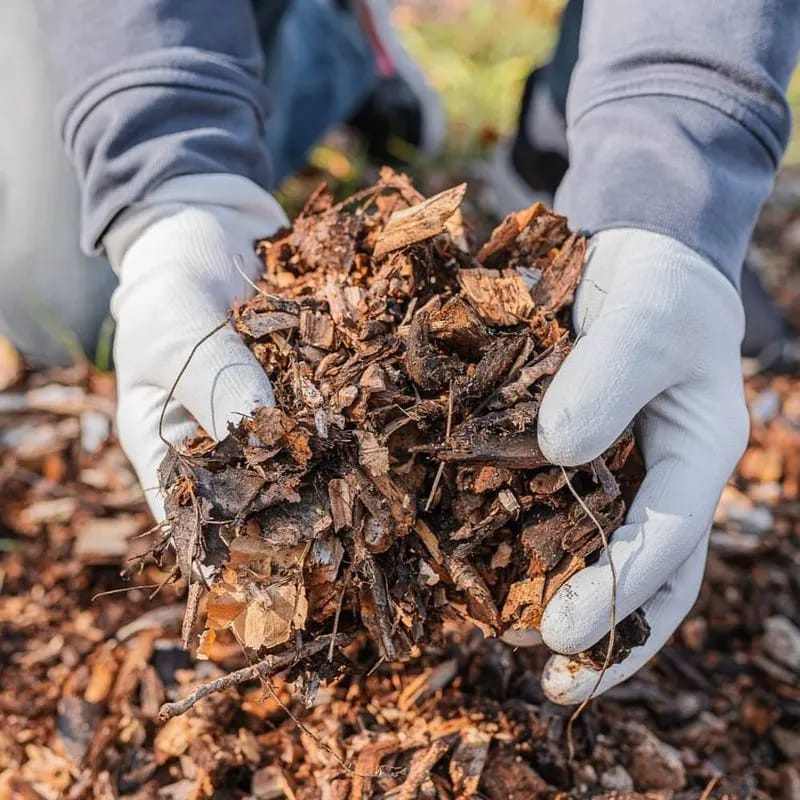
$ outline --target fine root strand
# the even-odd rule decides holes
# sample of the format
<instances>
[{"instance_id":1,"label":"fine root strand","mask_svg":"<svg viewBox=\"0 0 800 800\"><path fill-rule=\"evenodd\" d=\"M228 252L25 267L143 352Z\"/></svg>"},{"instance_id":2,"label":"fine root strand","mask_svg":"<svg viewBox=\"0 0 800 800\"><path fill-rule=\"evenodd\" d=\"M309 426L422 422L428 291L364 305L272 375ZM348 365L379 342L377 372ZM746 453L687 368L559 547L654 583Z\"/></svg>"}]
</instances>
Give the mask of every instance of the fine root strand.
<instances>
[{"instance_id":1,"label":"fine root strand","mask_svg":"<svg viewBox=\"0 0 800 800\"><path fill-rule=\"evenodd\" d=\"M596 527L601 537L604 552L608 561L611 577L610 616L610 625L609 640L604 662L593 687L590 693L580 704L571 715L567 724L567 741L569 760L574 762L575 752L573 730L574 724L586 708L596 693L612 661L615 643L617 612L616 600L617 580L616 569L611 554L607 535L597 518L574 487L565 469L561 466L562 475L569 490L586 514Z\"/></svg>"}]
</instances>

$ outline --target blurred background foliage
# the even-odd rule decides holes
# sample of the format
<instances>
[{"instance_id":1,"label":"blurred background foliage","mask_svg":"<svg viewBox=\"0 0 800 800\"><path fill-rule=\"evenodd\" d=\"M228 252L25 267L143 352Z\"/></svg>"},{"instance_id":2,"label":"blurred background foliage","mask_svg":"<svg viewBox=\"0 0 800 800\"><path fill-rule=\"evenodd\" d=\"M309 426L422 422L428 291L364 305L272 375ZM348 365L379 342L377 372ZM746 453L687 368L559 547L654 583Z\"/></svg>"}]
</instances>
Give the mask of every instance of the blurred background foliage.
<instances>
[{"instance_id":1,"label":"blurred background foliage","mask_svg":"<svg viewBox=\"0 0 800 800\"><path fill-rule=\"evenodd\" d=\"M532 68L547 61L556 39L563 0L451 0L429 3L418 0L407 0L397 4L394 17L409 50L423 66L444 103L449 125L449 154L458 158L479 153L494 143L495 137L510 133L515 125L523 83Z\"/></svg>"},{"instance_id":2,"label":"blurred background foliage","mask_svg":"<svg viewBox=\"0 0 800 800\"><path fill-rule=\"evenodd\" d=\"M397 0L393 17L409 50L424 68L431 82L440 93L448 119L448 138L445 152L435 164L420 164L415 177L429 183L431 169L457 178L475 176L475 163L485 158L496 141L514 129L523 83L531 68L547 61L556 41L563 0ZM365 177L365 160L356 143L336 133L315 149L310 159L318 179L321 172L343 194L353 190ZM800 166L800 137L798 131L800 112L800 70L790 85L789 98L795 113L794 132L786 158L786 166ZM308 191L307 176L300 176L282 186L282 198L292 209Z\"/></svg>"}]
</instances>

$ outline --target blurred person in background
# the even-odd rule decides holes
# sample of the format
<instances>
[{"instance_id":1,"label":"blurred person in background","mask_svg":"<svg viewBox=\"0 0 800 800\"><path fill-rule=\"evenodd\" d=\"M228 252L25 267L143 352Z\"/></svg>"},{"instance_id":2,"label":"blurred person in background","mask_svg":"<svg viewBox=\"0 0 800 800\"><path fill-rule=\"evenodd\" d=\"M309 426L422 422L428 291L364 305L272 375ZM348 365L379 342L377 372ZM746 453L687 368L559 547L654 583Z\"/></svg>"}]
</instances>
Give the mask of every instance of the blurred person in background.
<instances>
[{"instance_id":1,"label":"blurred person in background","mask_svg":"<svg viewBox=\"0 0 800 800\"><path fill-rule=\"evenodd\" d=\"M114 350L118 387L118 431L157 519L164 515L155 471L164 453L158 421L171 386L193 346L221 321L232 302L248 293L248 284L233 261L239 255L250 280L260 273L252 242L288 223L270 190L303 163L312 145L344 121L364 135L370 155L380 161L396 137L427 153L441 147L445 125L435 95L400 43L384 0L44 0L7 0L0 8L3 69L2 196L0 327L35 362L56 363L70 337L90 353L109 307L117 323ZM540 411L539 445L552 462L568 466L593 460L634 420L648 475L611 547L617 571L617 618L643 607L652 630L647 643L604 674L601 692L633 674L664 644L694 603L701 584L712 516L722 488L746 443L747 425L739 355L747 319L747 353L784 349L785 324L750 272L741 270L756 217L770 190L791 130L785 94L800 40L800 8L790 0L655 3L648 0L570 1L552 61L527 79L516 135L494 158L495 190L504 212L546 196L577 227L592 234L584 279L576 295L574 321L581 338L547 391ZM192 360L167 406L163 433L176 444L200 425L219 439L230 421L274 400L266 375L232 329L223 329L204 345L203 358ZM575 575L548 604L541 634L551 649L567 655L586 649L608 633L610 580L605 557ZM595 671L568 669L566 656L554 655L543 672L544 691L558 703L581 702L595 687Z\"/></svg>"}]
</instances>

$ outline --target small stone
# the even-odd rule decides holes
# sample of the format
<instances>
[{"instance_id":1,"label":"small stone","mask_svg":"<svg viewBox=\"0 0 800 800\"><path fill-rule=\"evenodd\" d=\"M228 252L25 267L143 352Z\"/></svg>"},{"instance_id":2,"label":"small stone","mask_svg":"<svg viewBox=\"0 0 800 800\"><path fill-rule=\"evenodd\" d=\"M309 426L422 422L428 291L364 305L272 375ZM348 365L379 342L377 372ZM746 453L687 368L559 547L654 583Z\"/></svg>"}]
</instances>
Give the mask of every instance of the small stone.
<instances>
[{"instance_id":1,"label":"small stone","mask_svg":"<svg viewBox=\"0 0 800 800\"><path fill-rule=\"evenodd\" d=\"M769 657L800 674L800 629L785 616L777 615L767 618L764 624L765 632L762 638L762 646Z\"/></svg>"},{"instance_id":2,"label":"small stone","mask_svg":"<svg viewBox=\"0 0 800 800\"><path fill-rule=\"evenodd\" d=\"M76 766L81 764L88 750L91 739L101 715L99 707L78 697L67 697L61 699L58 704L58 736L65 753Z\"/></svg>"},{"instance_id":3,"label":"small stone","mask_svg":"<svg viewBox=\"0 0 800 800\"><path fill-rule=\"evenodd\" d=\"M616 765L603 772L600 778L600 783L605 789L626 792L631 792L634 788L633 780L629 772L621 765Z\"/></svg>"},{"instance_id":4,"label":"small stone","mask_svg":"<svg viewBox=\"0 0 800 800\"><path fill-rule=\"evenodd\" d=\"M684 765L677 750L659 739L646 726L632 722L628 727L629 740L632 746L630 773L637 790L682 790L686 783L686 774Z\"/></svg>"}]
</instances>

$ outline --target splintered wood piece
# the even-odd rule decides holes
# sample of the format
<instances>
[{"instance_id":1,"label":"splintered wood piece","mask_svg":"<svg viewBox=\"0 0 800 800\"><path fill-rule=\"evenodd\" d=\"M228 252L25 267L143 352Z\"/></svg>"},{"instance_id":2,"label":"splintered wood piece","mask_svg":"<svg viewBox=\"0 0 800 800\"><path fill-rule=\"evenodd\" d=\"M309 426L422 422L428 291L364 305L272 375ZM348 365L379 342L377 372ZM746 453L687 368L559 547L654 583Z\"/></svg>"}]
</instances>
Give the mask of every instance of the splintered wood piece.
<instances>
[{"instance_id":1,"label":"splintered wood piece","mask_svg":"<svg viewBox=\"0 0 800 800\"><path fill-rule=\"evenodd\" d=\"M586 566L586 561L584 557L578 554L570 554L564 556L560 563L552 570L547 575L543 597L542 614L547 604L561 587L575 574Z\"/></svg>"},{"instance_id":2,"label":"splintered wood piece","mask_svg":"<svg viewBox=\"0 0 800 800\"><path fill-rule=\"evenodd\" d=\"M514 408L486 414L480 417L467 420L455 429L448 440L442 446L430 448L437 459L447 463L454 462L476 464L485 464L516 469L534 469L549 464L539 448L536 425L537 403L521 403Z\"/></svg>"},{"instance_id":3,"label":"splintered wood piece","mask_svg":"<svg viewBox=\"0 0 800 800\"><path fill-rule=\"evenodd\" d=\"M456 403L462 406L475 399L482 399L490 395L504 379L508 379L517 360L527 344L527 337L523 335L511 335L497 338L486 350L474 369L473 373L467 379L459 378L456 384Z\"/></svg>"},{"instance_id":4,"label":"splintered wood piece","mask_svg":"<svg viewBox=\"0 0 800 800\"><path fill-rule=\"evenodd\" d=\"M478 795L479 784L488 758L492 735L471 726L462 732L449 763L448 770L456 796L466 798Z\"/></svg>"},{"instance_id":5,"label":"splintered wood piece","mask_svg":"<svg viewBox=\"0 0 800 800\"><path fill-rule=\"evenodd\" d=\"M264 338L275 332L288 331L299 327L300 321L297 315L283 311L269 311L261 313L251 310L239 316L236 322L239 331L256 340Z\"/></svg>"},{"instance_id":6,"label":"splintered wood piece","mask_svg":"<svg viewBox=\"0 0 800 800\"><path fill-rule=\"evenodd\" d=\"M407 339L405 365L410 377L419 388L428 391L443 391L462 369L459 359L439 352L431 342L429 312L421 309L412 320Z\"/></svg>"},{"instance_id":7,"label":"splintered wood piece","mask_svg":"<svg viewBox=\"0 0 800 800\"><path fill-rule=\"evenodd\" d=\"M468 607L473 617L497 631L500 625L500 615L487 585L475 568L465 561L448 555L445 559L445 566L459 590L465 595Z\"/></svg>"},{"instance_id":8,"label":"splintered wood piece","mask_svg":"<svg viewBox=\"0 0 800 800\"><path fill-rule=\"evenodd\" d=\"M586 253L586 239L574 232L560 249L557 256L546 266L542 270L541 278L534 287L532 291L533 302L545 313L553 312L571 302L580 277Z\"/></svg>"},{"instance_id":9,"label":"splintered wood piece","mask_svg":"<svg viewBox=\"0 0 800 800\"><path fill-rule=\"evenodd\" d=\"M334 528L337 533L343 529L353 526L354 496L350 484L346 479L335 478L328 481L328 490L331 512Z\"/></svg>"},{"instance_id":10,"label":"splintered wood piece","mask_svg":"<svg viewBox=\"0 0 800 800\"><path fill-rule=\"evenodd\" d=\"M302 309L299 320L300 338L304 343L330 351L334 347L335 339L335 332L332 318L326 314L308 309Z\"/></svg>"},{"instance_id":11,"label":"splintered wood piece","mask_svg":"<svg viewBox=\"0 0 800 800\"><path fill-rule=\"evenodd\" d=\"M571 350L572 346L566 335L550 349L536 358L533 362L522 368L512 382L498 390L496 398L489 403L489 408L493 410L511 406L528 396L531 388L543 377L555 374Z\"/></svg>"},{"instance_id":12,"label":"splintered wood piece","mask_svg":"<svg viewBox=\"0 0 800 800\"><path fill-rule=\"evenodd\" d=\"M380 648L381 656L387 661L393 661L397 655L393 640L392 630L393 626L392 622L385 575L372 555L366 552L361 557L360 564L365 583L361 586L362 594L361 611L367 625L372 627L375 638Z\"/></svg>"},{"instance_id":13,"label":"splintered wood piece","mask_svg":"<svg viewBox=\"0 0 800 800\"><path fill-rule=\"evenodd\" d=\"M428 239L445 231L447 222L460 206L466 191L466 183L462 183L408 208L397 211L392 215L376 241L373 252L374 258L379 258L393 251Z\"/></svg>"},{"instance_id":14,"label":"splintered wood piece","mask_svg":"<svg viewBox=\"0 0 800 800\"><path fill-rule=\"evenodd\" d=\"M490 345L492 340L487 327L475 310L465 299L459 296L454 296L440 307L431 311L429 318L429 328L431 337L438 341L446 344L461 355L467 356L481 353Z\"/></svg>"},{"instance_id":15,"label":"splintered wood piece","mask_svg":"<svg viewBox=\"0 0 800 800\"><path fill-rule=\"evenodd\" d=\"M390 471L389 448L382 444L376 435L368 431L358 431L356 435L359 445L359 464L372 476L377 477L385 475Z\"/></svg>"},{"instance_id":16,"label":"splintered wood piece","mask_svg":"<svg viewBox=\"0 0 800 800\"><path fill-rule=\"evenodd\" d=\"M613 499L617 498L620 494L620 488L618 483L612 472L607 466L602 456L599 456L590 463L596 479L607 495Z\"/></svg>"},{"instance_id":17,"label":"splintered wood piece","mask_svg":"<svg viewBox=\"0 0 800 800\"><path fill-rule=\"evenodd\" d=\"M417 519L415 523L415 531L418 534L436 563L440 564L443 563L443 555L436 534L430 528L425 521L421 519Z\"/></svg>"},{"instance_id":18,"label":"splintered wood piece","mask_svg":"<svg viewBox=\"0 0 800 800\"><path fill-rule=\"evenodd\" d=\"M543 601L546 579L545 573L539 573L528 579L514 583L510 586L508 594L501 613L501 617L504 622L510 622L513 629L520 630L539 628L544 607Z\"/></svg>"},{"instance_id":19,"label":"splintered wood piece","mask_svg":"<svg viewBox=\"0 0 800 800\"><path fill-rule=\"evenodd\" d=\"M488 324L504 327L517 325L529 319L535 311L535 305L522 278L516 270L505 270L501 271L477 267L459 270L458 277L459 283L463 291L473 304L482 320Z\"/></svg>"},{"instance_id":20,"label":"splintered wood piece","mask_svg":"<svg viewBox=\"0 0 800 800\"><path fill-rule=\"evenodd\" d=\"M397 795L397 800L414 800L420 787L430 774L431 770L450 748L450 743L443 737L432 742L428 748L418 750L412 758L408 774Z\"/></svg>"},{"instance_id":21,"label":"splintered wood piece","mask_svg":"<svg viewBox=\"0 0 800 800\"><path fill-rule=\"evenodd\" d=\"M508 215L492 233L489 242L483 245L478 254L478 260L488 267L512 265L516 267L528 266L536 259L546 256L552 249L560 246L569 235L566 218L553 212L541 203L536 203L530 207Z\"/></svg>"},{"instance_id":22,"label":"splintered wood piece","mask_svg":"<svg viewBox=\"0 0 800 800\"><path fill-rule=\"evenodd\" d=\"M350 792L349 800L368 800L372 795L373 776L378 776L381 762L386 756L401 749L403 745L400 739L392 735L384 734L375 742L367 745L361 749L356 760Z\"/></svg>"}]
</instances>

